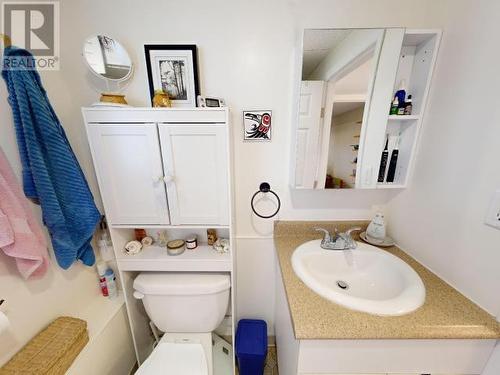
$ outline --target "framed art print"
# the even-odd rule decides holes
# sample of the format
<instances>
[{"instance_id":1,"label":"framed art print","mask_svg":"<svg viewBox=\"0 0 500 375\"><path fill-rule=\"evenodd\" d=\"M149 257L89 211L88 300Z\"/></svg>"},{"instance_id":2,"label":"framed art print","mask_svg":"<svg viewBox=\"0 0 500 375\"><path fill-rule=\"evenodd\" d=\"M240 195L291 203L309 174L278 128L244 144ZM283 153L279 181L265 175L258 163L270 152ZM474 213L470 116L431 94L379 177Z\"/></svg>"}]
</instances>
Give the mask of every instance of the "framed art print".
<instances>
[{"instance_id":1,"label":"framed art print","mask_svg":"<svg viewBox=\"0 0 500 375\"><path fill-rule=\"evenodd\" d=\"M244 141L270 141L272 136L272 110L263 110L259 111L243 111L244 135Z\"/></svg>"},{"instance_id":2,"label":"framed art print","mask_svg":"<svg viewBox=\"0 0 500 375\"><path fill-rule=\"evenodd\" d=\"M196 99L199 92L197 65L197 56L196 45L144 45L151 101L156 90L162 90L167 93L172 103L172 107L196 107Z\"/></svg>"}]
</instances>

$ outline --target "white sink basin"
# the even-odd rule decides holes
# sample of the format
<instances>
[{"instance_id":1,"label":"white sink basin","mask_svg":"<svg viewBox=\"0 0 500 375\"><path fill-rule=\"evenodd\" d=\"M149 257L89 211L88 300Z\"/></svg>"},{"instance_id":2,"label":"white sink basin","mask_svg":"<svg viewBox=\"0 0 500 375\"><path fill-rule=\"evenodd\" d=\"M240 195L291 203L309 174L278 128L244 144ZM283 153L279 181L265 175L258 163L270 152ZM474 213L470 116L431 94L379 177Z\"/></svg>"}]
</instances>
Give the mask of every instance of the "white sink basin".
<instances>
[{"instance_id":1,"label":"white sink basin","mask_svg":"<svg viewBox=\"0 0 500 375\"><path fill-rule=\"evenodd\" d=\"M358 242L356 249L339 251L335 250L325 250L320 247L321 240L314 240L303 244L296 248L292 257L293 268L298 277L310 288L319 295L333 302L351 309L378 315L391 316L403 315L411 312L422 306L425 300L425 288L423 282L415 271L401 259L385 251L371 245Z\"/></svg>"}]
</instances>

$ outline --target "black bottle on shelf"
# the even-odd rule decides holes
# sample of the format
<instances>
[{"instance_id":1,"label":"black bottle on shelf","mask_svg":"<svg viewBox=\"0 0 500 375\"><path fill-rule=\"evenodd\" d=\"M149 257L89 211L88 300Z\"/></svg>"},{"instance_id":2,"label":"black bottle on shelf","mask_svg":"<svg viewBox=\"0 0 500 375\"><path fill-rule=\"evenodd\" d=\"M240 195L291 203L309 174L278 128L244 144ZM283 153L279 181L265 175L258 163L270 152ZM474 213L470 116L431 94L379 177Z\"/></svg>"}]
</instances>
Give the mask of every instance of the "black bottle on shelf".
<instances>
[{"instance_id":1,"label":"black bottle on shelf","mask_svg":"<svg viewBox=\"0 0 500 375\"><path fill-rule=\"evenodd\" d=\"M395 147L392 152L388 170L387 175L386 182L390 183L394 182L395 175L397 164L399 151L398 149L399 139L399 135L396 140Z\"/></svg>"},{"instance_id":2,"label":"black bottle on shelf","mask_svg":"<svg viewBox=\"0 0 500 375\"><path fill-rule=\"evenodd\" d=\"M388 156L388 137L387 135L385 147L382 153L378 176L378 182L384 182L385 173L387 164Z\"/></svg>"}]
</instances>

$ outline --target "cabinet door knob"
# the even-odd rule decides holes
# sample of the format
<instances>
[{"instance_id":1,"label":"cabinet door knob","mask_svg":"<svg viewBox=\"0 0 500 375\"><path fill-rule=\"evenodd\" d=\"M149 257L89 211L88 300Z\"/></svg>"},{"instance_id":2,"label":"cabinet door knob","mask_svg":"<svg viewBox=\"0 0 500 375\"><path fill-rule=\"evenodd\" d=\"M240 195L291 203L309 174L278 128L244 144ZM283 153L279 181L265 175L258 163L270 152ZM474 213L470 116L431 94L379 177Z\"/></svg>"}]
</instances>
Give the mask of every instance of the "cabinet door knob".
<instances>
[{"instance_id":1,"label":"cabinet door knob","mask_svg":"<svg viewBox=\"0 0 500 375\"><path fill-rule=\"evenodd\" d=\"M164 176L161 176L157 177L153 177L152 179L154 183L156 183L163 182L164 180Z\"/></svg>"}]
</instances>

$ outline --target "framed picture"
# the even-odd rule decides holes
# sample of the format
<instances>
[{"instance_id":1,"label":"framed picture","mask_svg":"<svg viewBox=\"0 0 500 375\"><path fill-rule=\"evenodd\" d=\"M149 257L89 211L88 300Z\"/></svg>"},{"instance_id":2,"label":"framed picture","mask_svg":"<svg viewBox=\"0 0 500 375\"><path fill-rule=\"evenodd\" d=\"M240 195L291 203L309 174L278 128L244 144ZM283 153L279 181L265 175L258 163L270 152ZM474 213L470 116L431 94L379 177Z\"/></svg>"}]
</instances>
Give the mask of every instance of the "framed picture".
<instances>
[{"instance_id":1,"label":"framed picture","mask_svg":"<svg viewBox=\"0 0 500 375\"><path fill-rule=\"evenodd\" d=\"M263 110L259 111L243 111L244 135L244 141L270 141L272 136L272 110Z\"/></svg>"},{"instance_id":2,"label":"framed picture","mask_svg":"<svg viewBox=\"0 0 500 375\"><path fill-rule=\"evenodd\" d=\"M196 98L199 93L198 75L197 68L197 56L196 45L144 45L145 50L146 62L151 100L152 100L155 90L161 89L169 95L173 107L196 107Z\"/></svg>"}]
</instances>

